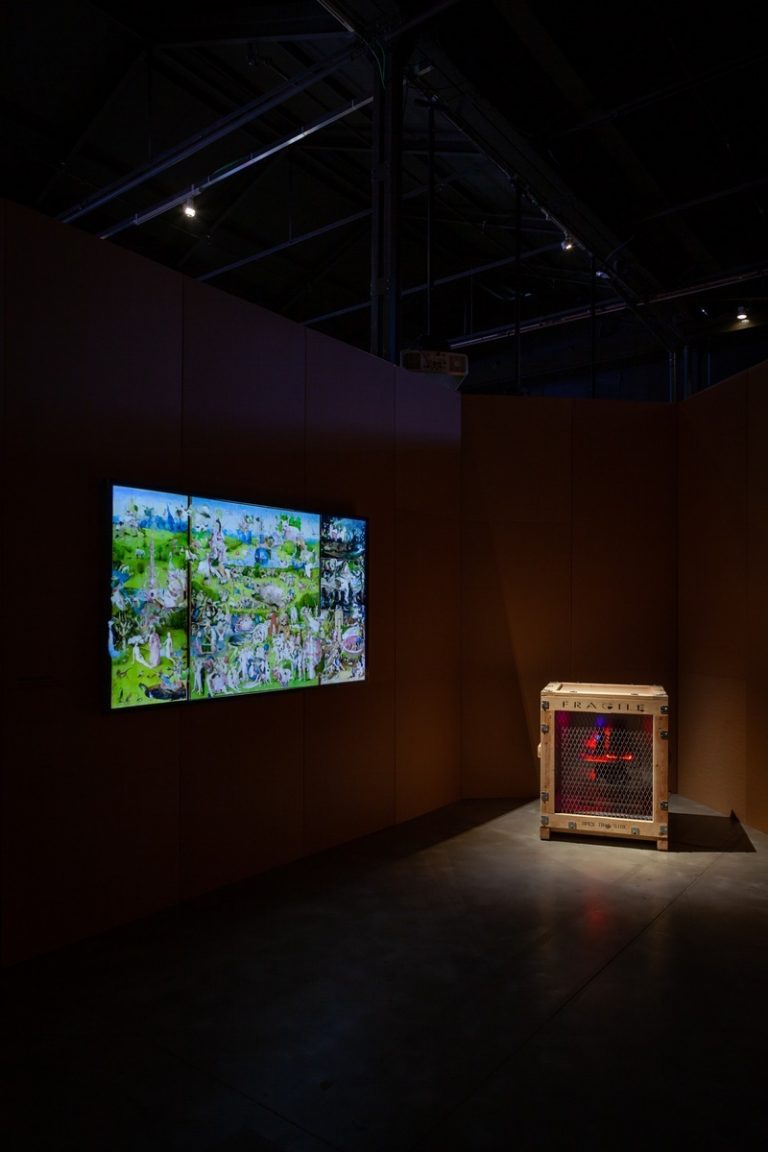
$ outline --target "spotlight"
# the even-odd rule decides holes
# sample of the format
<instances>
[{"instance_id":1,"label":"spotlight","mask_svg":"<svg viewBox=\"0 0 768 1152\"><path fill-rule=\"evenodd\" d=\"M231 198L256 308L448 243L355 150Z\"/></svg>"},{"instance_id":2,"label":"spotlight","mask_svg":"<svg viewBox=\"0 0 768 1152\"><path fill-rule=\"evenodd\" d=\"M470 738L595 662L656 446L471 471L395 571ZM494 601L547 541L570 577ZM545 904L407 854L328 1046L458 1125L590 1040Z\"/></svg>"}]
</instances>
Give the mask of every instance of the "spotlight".
<instances>
[{"instance_id":1,"label":"spotlight","mask_svg":"<svg viewBox=\"0 0 768 1152\"><path fill-rule=\"evenodd\" d=\"M561 246L562 250L567 251L572 250L574 246L574 241L568 234L564 234L563 238L561 242Z\"/></svg>"},{"instance_id":2,"label":"spotlight","mask_svg":"<svg viewBox=\"0 0 768 1152\"><path fill-rule=\"evenodd\" d=\"M736 317L738 321L744 323L748 321L748 314L744 306L739 306L737 310Z\"/></svg>"},{"instance_id":3,"label":"spotlight","mask_svg":"<svg viewBox=\"0 0 768 1152\"><path fill-rule=\"evenodd\" d=\"M187 200L183 206L183 214L189 218L195 217L196 213L196 209L192 200Z\"/></svg>"}]
</instances>

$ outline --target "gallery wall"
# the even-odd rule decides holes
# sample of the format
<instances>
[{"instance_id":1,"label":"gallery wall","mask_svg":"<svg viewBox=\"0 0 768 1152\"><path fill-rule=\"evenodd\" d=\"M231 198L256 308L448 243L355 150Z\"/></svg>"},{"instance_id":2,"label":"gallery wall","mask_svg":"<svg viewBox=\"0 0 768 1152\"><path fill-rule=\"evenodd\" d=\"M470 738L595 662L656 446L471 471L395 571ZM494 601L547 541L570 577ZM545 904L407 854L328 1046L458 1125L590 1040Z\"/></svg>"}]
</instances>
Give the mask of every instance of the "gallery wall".
<instances>
[{"instance_id":1,"label":"gallery wall","mask_svg":"<svg viewBox=\"0 0 768 1152\"><path fill-rule=\"evenodd\" d=\"M6 964L130 921L188 898L447 804L459 797L459 650L441 622L460 619L459 560L460 398L439 380L409 373L9 203L4 205L3 556L2 568L3 960ZM109 569L104 484L112 480L172 490L188 490L287 507L325 508L369 520L369 669L364 683L109 714L102 708Z\"/></svg>"},{"instance_id":2,"label":"gallery wall","mask_svg":"<svg viewBox=\"0 0 768 1152\"><path fill-rule=\"evenodd\" d=\"M462 408L463 448L462 516L464 600L463 673L462 794L469 796L529 796L537 794L540 691L551 681L660 684L669 694L672 717L676 709L676 483L676 407L623 402L467 395ZM673 724L670 752L671 778L674 787L675 745Z\"/></svg>"},{"instance_id":3,"label":"gallery wall","mask_svg":"<svg viewBox=\"0 0 768 1152\"><path fill-rule=\"evenodd\" d=\"M764 751L768 709L765 696L765 653L768 648L768 611L765 594L768 561L768 457L764 448L768 434L768 364L763 363L688 399L680 408L679 457L680 529L679 533L680 603L679 680L680 701L679 790L722 813L734 812L740 820L762 830L768 830L768 762Z\"/></svg>"},{"instance_id":4,"label":"gallery wall","mask_svg":"<svg viewBox=\"0 0 768 1152\"><path fill-rule=\"evenodd\" d=\"M670 696L670 789L759 830L768 830L768 762L765 755L768 703L764 689L768 626L765 591L768 568L768 366L764 363L674 405L532 398L464 397L462 412L462 477L463 593L467 606L462 647L462 794L468 796L534 796L538 789L538 710L540 691L549 680L662 684Z\"/></svg>"},{"instance_id":5,"label":"gallery wall","mask_svg":"<svg viewBox=\"0 0 768 1152\"><path fill-rule=\"evenodd\" d=\"M744 819L753 827L768 832L768 758L766 754L766 732L768 728L768 699L765 688L766 653L768 649L768 598L766 594L768 567L768 454L765 447L768 442L768 362L764 362L743 374L747 382L746 442L747 476L747 545L745 554L747 567L746 630L748 643L746 661L746 751Z\"/></svg>"}]
</instances>

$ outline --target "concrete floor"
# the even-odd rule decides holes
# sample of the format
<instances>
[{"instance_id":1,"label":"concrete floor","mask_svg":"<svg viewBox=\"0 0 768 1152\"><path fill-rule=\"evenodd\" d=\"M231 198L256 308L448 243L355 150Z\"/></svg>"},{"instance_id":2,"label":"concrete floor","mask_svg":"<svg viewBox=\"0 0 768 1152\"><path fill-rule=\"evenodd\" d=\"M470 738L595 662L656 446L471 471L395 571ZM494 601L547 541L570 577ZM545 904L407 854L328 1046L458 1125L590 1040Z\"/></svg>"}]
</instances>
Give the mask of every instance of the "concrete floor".
<instances>
[{"instance_id":1,"label":"concrete floor","mask_svg":"<svg viewBox=\"0 0 768 1152\"><path fill-rule=\"evenodd\" d=\"M765 1003L768 986L768 836L674 795L670 804L670 851L658 852L654 842L538 837L538 802L466 801L5 972L4 1080L1 1131L5 1149L50 1152L215 1150L230 1152L489 1152L539 1149L714 1148L728 1152L765 1145L767 1133Z\"/></svg>"}]
</instances>

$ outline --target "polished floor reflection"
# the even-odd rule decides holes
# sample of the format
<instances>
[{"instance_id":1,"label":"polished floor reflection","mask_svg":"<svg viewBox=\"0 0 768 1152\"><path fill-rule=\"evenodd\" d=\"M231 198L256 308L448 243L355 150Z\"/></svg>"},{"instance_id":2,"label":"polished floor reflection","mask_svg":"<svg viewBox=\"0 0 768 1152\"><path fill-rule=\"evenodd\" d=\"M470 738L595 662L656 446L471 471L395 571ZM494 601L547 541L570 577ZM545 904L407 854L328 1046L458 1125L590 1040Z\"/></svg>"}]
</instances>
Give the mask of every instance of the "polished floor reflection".
<instances>
[{"instance_id":1,"label":"polished floor reflection","mask_svg":"<svg viewBox=\"0 0 768 1152\"><path fill-rule=\"evenodd\" d=\"M538 836L538 802L466 801L4 973L3 1104L0 1131L6 1149L48 1152L219 1150L225 1152L486 1152L541 1149L704 1148L733 1152L763 1145L768 1129L764 1003L768 989L768 836L679 797L671 797L669 852L658 851L654 843Z\"/></svg>"}]
</instances>

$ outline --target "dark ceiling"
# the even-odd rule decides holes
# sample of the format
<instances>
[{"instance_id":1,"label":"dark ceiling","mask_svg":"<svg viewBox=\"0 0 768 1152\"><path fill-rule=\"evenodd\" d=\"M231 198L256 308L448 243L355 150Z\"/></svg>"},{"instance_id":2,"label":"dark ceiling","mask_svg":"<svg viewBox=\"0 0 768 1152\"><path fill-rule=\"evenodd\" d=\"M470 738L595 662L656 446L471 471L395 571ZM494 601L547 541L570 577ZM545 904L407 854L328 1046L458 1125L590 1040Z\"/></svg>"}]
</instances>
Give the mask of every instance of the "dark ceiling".
<instances>
[{"instance_id":1,"label":"dark ceiling","mask_svg":"<svg viewBox=\"0 0 768 1152\"><path fill-rule=\"evenodd\" d=\"M404 348L448 349L469 357L462 392L608 395L661 401L677 398L768 357L768 135L764 126L766 49L757 10L653 3L637 6L458 0L300 0L284 3L12 2L4 6L3 116L4 196L377 355L396 361ZM189 198L198 210L192 219L182 213ZM739 304L748 309L748 321L735 320Z\"/></svg>"}]
</instances>

